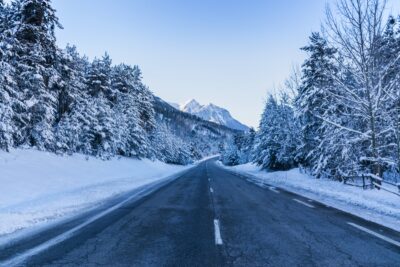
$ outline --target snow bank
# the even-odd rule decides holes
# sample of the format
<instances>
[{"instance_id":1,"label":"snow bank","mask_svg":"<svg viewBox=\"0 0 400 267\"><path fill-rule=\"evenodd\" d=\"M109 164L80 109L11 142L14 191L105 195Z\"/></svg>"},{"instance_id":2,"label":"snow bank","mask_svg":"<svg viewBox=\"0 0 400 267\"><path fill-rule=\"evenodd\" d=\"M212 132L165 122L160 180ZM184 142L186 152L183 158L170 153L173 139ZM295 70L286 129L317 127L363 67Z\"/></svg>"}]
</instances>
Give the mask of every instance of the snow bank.
<instances>
[{"instance_id":1,"label":"snow bank","mask_svg":"<svg viewBox=\"0 0 400 267\"><path fill-rule=\"evenodd\" d=\"M324 179L316 179L306 174L301 173L299 169L293 169L288 171L272 172L261 171L260 168L252 164L247 164L233 167L224 167L230 170L239 173L250 175L250 180L260 185L267 184L282 188L320 202L363 218L386 226L396 230L400 232L400 197L384 191L372 190L364 190L360 188L349 186L335 181Z\"/></svg>"},{"instance_id":2,"label":"snow bank","mask_svg":"<svg viewBox=\"0 0 400 267\"><path fill-rule=\"evenodd\" d=\"M30 149L17 149L7 153L0 150L0 236L12 233L20 229L39 225L61 217L72 215L101 203L108 198L164 178L191 167L170 165L157 161L131 159L127 158L117 158L107 161L82 155L62 156Z\"/></svg>"}]
</instances>

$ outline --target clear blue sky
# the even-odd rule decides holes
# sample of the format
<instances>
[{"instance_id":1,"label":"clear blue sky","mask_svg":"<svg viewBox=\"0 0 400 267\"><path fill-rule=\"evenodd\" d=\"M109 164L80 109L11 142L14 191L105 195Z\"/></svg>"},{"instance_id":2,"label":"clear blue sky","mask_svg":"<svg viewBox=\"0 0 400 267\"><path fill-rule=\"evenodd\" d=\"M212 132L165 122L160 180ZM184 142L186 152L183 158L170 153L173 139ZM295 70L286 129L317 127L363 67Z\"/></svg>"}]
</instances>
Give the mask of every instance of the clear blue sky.
<instances>
[{"instance_id":1,"label":"clear blue sky","mask_svg":"<svg viewBox=\"0 0 400 267\"><path fill-rule=\"evenodd\" d=\"M211 102L226 108L239 120L251 126L257 126L267 92L282 83L289 74L293 64L301 64L305 55L298 48L304 46L311 31L319 30L320 24L324 17L325 0L162 0L52 0L58 15L65 29L57 32L58 43L64 47L67 43L76 44L81 52L91 58L103 55L106 50L116 63L138 64L142 69L145 82L155 94L168 101L181 103L193 97L204 104Z\"/></svg>"}]
</instances>

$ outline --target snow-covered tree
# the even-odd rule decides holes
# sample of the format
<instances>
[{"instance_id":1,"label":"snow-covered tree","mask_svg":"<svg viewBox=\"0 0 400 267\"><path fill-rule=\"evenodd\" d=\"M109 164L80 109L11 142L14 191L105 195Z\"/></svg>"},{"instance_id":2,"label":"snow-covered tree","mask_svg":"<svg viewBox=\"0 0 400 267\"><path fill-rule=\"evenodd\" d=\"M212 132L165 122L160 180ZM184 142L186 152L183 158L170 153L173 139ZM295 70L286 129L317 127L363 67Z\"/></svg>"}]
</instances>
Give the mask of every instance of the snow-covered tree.
<instances>
[{"instance_id":1,"label":"snow-covered tree","mask_svg":"<svg viewBox=\"0 0 400 267\"><path fill-rule=\"evenodd\" d=\"M324 123L336 127L338 132L345 138L336 145L343 146L341 161L347 158L352 158L351 166L343 162L346 166L338 169L338 175L345 176L362 171L375 175L382 176L387 164L391 163L387 158L387 145L385 139L385 134L392 129L387 123L388 119L388 112L386 105L390 98L390 92L393 88L393 82L384 83L385 79L390 72L390 66L398 61L399 57L382 67L379 63L381 56L379 43L383 34L383 14L385 6L385 1L377 0L366 1L356 0L343 0L338 3L336 17L331 9L328 9L327 30L331 43L335 44L341 58L339 67L343 74L335 79L335 90L329 94L332 98L331 106L335 106L337 113L322 117ZM347 142L345 150L342 142ZM333 146L331 150L338 150ZM358 148L351 150L347 148Z\"/></svg>"},{"instance_id":2,"label":"snow-covered tree","mask_svg":"<svg viewBox=\"0 0 400 267\"><path fill-rule=\"evenodd\" d=\"M289 104L287 95L283 95L282 99L279 102L274 96L270 95L266 103L265 108L260 123L259 130L255 140L254 153L254 162L264 169L273 170L284 170L296 166L296 151L299 141L298 137L299 131L297 121L295 120L293 108Z\"/></svg>"},{"instance_id":3,"label":"snow-covered tree","mask_svg":"<svg viewBox=\"0 0 400 267\"><path fill-rule=\"evenodd\" d=\"M302 82L298 89L298 93L295 102L296 109L302 128L302 143L299 149L299 161L305 166L309 167L318 164L319 156L318 148L325 134L320 117L324 116L329 109L331 95L327 92L334 86L334 76L337 75L337 68L335 62L336 49L329 46L326 40L318 33L311 33L309 45L302 48L302 50L307 52L309 55L302 66Z\"/></svg>"},{"instance_id":4,"label":"snow-covered tree","mask_svg":"<svg viewBox=\"0 0 400 267\"><path fill-rule=\"evenodd\" d=\"M89 92L92 97L105 96L110 103L114 103L115 99L115 93L111 85L111 67L112 63L110 57L106 52L105 55L100 59L95 58L90 67L86 78L86 82Z\"/></svg>"},{"instance_id":5,"label":"snow-covered tree","mask_svg":"<svg viewBox=\"0 0 400 267\"><path fill-rule=\"evenodd\" d=\"M10 10L8 6L5 6L4 2L0 0L0 149L8 151L14 144L14 138L17 132L13 107L16 108L23 106L20 100L20 96L16 86L15 77L15 68L10 64L12 57L12 53L10 53L13 43L13 39L10 32L9 18L8 18Z\"/></svg>"},{"instance_id":6,"label":"snow-covered tree","mask_svg":"<svg viewBox=\"0 0 400 267\"><path fill-rule=\"evenodd\" d=\"M92 148L91 143L94 138L94 133L92 129L97 125L96 112L95 108L89 100L89 98L82 98L75 101L70 112L66 114L64 114L61 120L56 127L57 149L58 152L71 154L77 152L90 155L94 155L95 153Z\"/></svg>"},{"instance_id":7,"label":"snow-covered tree","mask_svg":"<svg viewBox=\"0 0 400 267\"><path fill-rule=\"evenodd\" d=\"M171 133L167 126L163 123L160 123L156 129L153 135L152 144L156 158L162 161L173 164L187 164L192 162L191 154L188 145L182 140L176 136Z\"/></svg>"},{"instance_id":8,"label":"snow-covered tree","mask_svg":"<svg viewBox=\"0 0 400 267\"><path fill-rule=\"evenodd\" d=\"M386 88L385 92L389 97L387 103L384 103L384 109L388 111L388 115L386 117L386 122L391 130L386 132L384 135L384 139L386 142L387 157L393 159L393 164L388 165L389 169L393 172L400 174L400 88L400 61L398 58L400 55L400 16L397 21L394 17L390 16L388 19L384 33L380 39L379 46L380 47L379 56L377 64L381 69L382 71L386 73L382 80L383 87Z\"/></svg>"},{"instance_id":9,"label":"snow-covered tree","mask_svg":"<svg viewBox=\"0 0 400 267\"><path fill-rule=\"evenodd\" d=\"M140 68L137 66L133 66L134 85L135 91L138 97L139 101L139 105L140 121L142 128L146 130L146 132L150 133L154 130L155 126L155 116L153 106L153 95L146 85L144 85L142 81L142 74Z\"/></svg>"},{"instance_id":10,"label":"snow-covered tree","mask_svg":"<svg viewBox=\"0 0 400 267\"><path fill-rule=\"evenodd\" d=\"M88 114L88 116L91 120L90 123L91 125L87 134L90 139L90 147L96 156L108 157L116 153L116 149L115 142L117 125L115 120L113 120L113 112L112 108L115 103L116 95L111 85L111 60L108 54L105 54L102 59L95 59L89 68L86 80L87 89L90 97L87 104L91 106L88 110L92 110L95 114Z\"/></svg>"},{"instance_id":11,"label":"snow-covered tree","mask_svg":"<svg viewBox=\"0 0 400 267\"><path fill-rule=\"evenodd\" d=\"M76 46L67 45L67 46L64 50L60 52L58 68L62 78L62 83L58 97L58 111L57 115L58 115L57 121L61 120L64 115L70 113L75 102L79 101L84 96L86 79L85 81L86 72L89 66L89 63L86 57L81 57L78 52Z\"/></svg>"},{"instance_id":12,"label":"snow-covered tree","mask_svg":"<svg viewBox=\"0 0 400 267\"><path fill-rule=\"evenodd\" d=\"M257 164L265 169L277 169L281 167L277 162L276 156L279 150L279 144L277 139L275 135L279 133L280 131L279 127L276 120L279 111L278 108L278 104L275 98L271 94L267 100L260 122L259 129L257 134L254 153L254 160Z\"/></svg>"},{"instance_id":13,"label":"snow-covered tree","mask_svg":"<svg viewBox=\"0 0 400 267\"><path fill-rule=\"evenodd\" d=\"M238 156L239 151L237 146L233 143L228 143L227 147L225 147L221 153L220 159L223 164L229 166L235 166L240 164L239 159L239 154Z\"/></svg>"},{"instance_id":14,"label":"snow-covered tree","mask_svg":"<svg viewBox=\"0 0 400 267\"><path fill-rule=\"evenodd\" d=\"M89 67L89 63L86 57L81 57L77 51L76 46L68 46L60 54L60 62L59 67L63 82L62 86L58 95L58 113L57 124L55 128L56 140L56 148L58 152L63 152L72 153L76 152L91 153L89 145L84 149L84 141L85 133L84 129L90 125L89 121L93 121L94 112L93 107L88 105L88 101L90 97L86 88L86 73Z\"/></svg>"},{"instance_id":15,"label":"snow-covered tree","mask_svg":"<svg viewBox=\"0 0 400 267\"><path fill-rule=\"evenodd\" d=\"M256 133L252 127L248 132L238 133L234 135L232 139L227 142L225 147L222 147L220 154L221 154L221 161L226 165L232 166L247 163L252 161L252 152L254 144Z\"/></svg>"},{"instance_id":16,"label":"snow-covered tree","mask_svg":"<svg viewBox=\"0 0 400 267\"><path fill-rule=\"evenodd\" d=\"M149 147L146 130L141 126L140 115L140 90L137 90L137 83L134 68L124 64L115 66L112 71L112 86L116 93L116 103L114 107L114 118L118 125L116 138L118 153L123 155L139 157L145 157L149 155L148 147Z\"/></svg>"},{"instance_id":17,"label":"snow-covered tree","mask_svg":"<svg viewBox=\"0 0 400 267\"><path fill-rule=\"evenodd\" d=\"M21 125L22 129L26 136L22 136L26 140L19 140L19 142L24 142L35 146L40 149L53 149L55 142L53 134L53 127L56 117L57 99L57 95L59 87L60 75L57 71L56 68L58 50L56 46L55 27L61 27L55 14L55 10L52 8L50 0L16 0L13 6L13 21L14 25L13 30L15 37L13 48L15 57L13 63L16 70L17 84L19 89L23 95L23 99L27 107L28 114L23 114L27 121L27 125Z\"/></svg>"}]
</instances>

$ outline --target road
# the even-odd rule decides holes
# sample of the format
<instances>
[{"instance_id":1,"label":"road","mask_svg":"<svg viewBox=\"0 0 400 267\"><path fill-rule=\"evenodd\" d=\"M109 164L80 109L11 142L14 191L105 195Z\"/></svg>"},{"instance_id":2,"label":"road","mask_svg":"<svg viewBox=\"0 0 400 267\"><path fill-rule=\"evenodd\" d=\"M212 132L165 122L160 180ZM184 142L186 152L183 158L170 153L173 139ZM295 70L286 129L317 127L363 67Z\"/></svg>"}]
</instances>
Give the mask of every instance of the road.
<instances>
[{"instance_id":1,"label":"road","mask_svg":"<svg viewBox=\"0 0 400 267\"><path fill-rule=\"evenodd\" d=\"M0 254L0 262L7 265L36 266L325 266L400 266L400 242L400 233L288 192L278 188L260 187L221 168L213 159L200 164L179 178L158 188L148 195L123 202L120 207L97 218L89 223L84 224L92 214L75 221L47 230L33 238L11 245ZM57 238L70 229L82 224L84 225L64 239ZM33 256L26 258L27 251L35 252ZM53 245L48 247L40 245L47 242Z\"/></svg>"}]
</instances>

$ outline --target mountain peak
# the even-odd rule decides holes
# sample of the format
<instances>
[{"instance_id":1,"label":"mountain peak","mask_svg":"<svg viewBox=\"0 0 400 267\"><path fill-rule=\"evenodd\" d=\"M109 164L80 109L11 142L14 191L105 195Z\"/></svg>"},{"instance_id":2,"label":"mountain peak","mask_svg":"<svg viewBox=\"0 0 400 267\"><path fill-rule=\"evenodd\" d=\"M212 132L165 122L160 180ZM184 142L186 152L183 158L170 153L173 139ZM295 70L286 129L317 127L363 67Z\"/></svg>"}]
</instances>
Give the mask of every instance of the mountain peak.
<instances>
[{"instance_id":1,"label":"mountain peak","mask_svg":"<svg viewBox=\"0 0 400 267\"><path fill-rule=\"evenodd\" d=\"M183 104L184 105L179 105L181 111L183 111L197 116L203 119L217 123L221 125L224 125L230 128L238 130L245 131L250 128L241 123L232 117L229 111L214 104L210 103L206 105L202 105L197 101L195 99L191 99Z\"/></svg>"},{"instance_id":2,"label":"mountain peak","mask_svg":"<svg viewBox=\"0 0 400 267\"><path fill-rule=\"evenodd\" d=\"M192 99L186 102L182 105L180 105L180 109L183 111L190 113L194 113L201 109L203 106L198 103L195 99Z\"/></svg>"},{"instance_id":3,"label":"mountain peak","mask_svg":"<svg viewBox=\"0 0 400 267\"><path fill-rule=\"evenodd\" d=\"M183 104L186 105L200 105L199 102L194 99L191 99L187 101Z\"/></svg>"}]
</instances>

